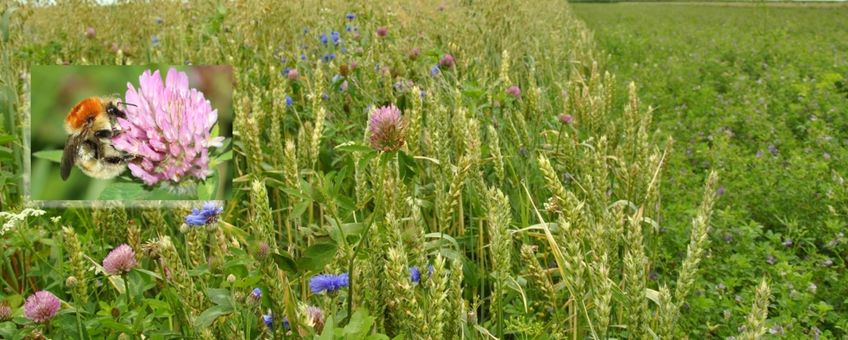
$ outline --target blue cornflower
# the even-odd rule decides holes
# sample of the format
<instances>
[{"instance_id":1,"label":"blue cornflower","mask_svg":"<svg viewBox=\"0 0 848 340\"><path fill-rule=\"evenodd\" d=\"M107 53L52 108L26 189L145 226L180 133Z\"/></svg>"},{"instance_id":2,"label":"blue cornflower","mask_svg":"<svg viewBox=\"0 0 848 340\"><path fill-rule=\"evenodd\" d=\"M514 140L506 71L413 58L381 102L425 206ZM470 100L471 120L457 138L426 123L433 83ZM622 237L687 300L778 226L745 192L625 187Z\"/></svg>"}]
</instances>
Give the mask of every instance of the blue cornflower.
<instances>
[{"instance_id":1,"label":"blue cornflower","mask_svg":"<svg viewBox=\"0 0 848 340\"><path fill-rule=\"evenodd\" d=\"M286 94L285 101L287 107L291 107L293 104L293 100L291 96L287 95Z\"/></svg>"},{"instance_id":2,"label":"blue cornflower","mask_svg":"<svg viewBox=\"0 0 848 340\"><path fill-rule=\"evenodd\" d=\"M338 31L334 31L332 32L331 33L331 38L336 46L337 45L338 45L340 41L340 34Z\"/></svg>"},{"instance_id":3,"label":"blue cornflower","mask_svg":"<svg viewBox=\"0 0 848 340\"><path fill-rule=\"evenodd\" d=\"M329 96L327 93L323 93L322 96L322 100L324 101L328 101L330 97Z\"/></svg>"},{"instance_id":4,"label":"blue cornflower","mask_svg":"<svg viewBox=\"0 0 848 340\"><path fill-rule=\"evenodd\" d=\"M217 222L217 218L222 212L224 208L217 206L217 204L213 202L207 202L201 210L196 208L192 209L192 213L185 217L185 223L191 226L199 226Z\"/></svg>"},{"instance_id":5,"label":"blue cornflower","mask_svg":"<svg viewBox=\"0 0 848 340\"><path fill-rule=\"evenodd\" d=\"M346 19L350 20L354 20L355 18L355 14L353 13L349 13L345 16L346 18Z\"/></svg>"},{"instance_id":6,"label":"blue cornflower","mask_svg":"<svg viewBox=\"0 0 848 340\"><path fill-rule=\"evenodd\" d=\"M157 45L161 42L160 41L159 37L154 35L151 40L153 46L159 46Z\"/></svg>"},{"instance_id":7,"label":"blue cornflower","mask_svg":"<svg viewBox=\"0 0 848 340\"><path fill-rule=\"evenodd\" d=\"M353 28L352 26L348 25L346 25L345 28L347 32L352 32Z\"/></svg>"},{"instance_id":8,"label":"blue cornflower","mask_svg":"<svg viewBox=\"0 0 848 340\"><path fill-rule=\"evenodd\" d=\"M342 47L341 49L341 53L343 54L347 54L348 50L346 47Z\"/></svg>"},{"instance_id":9,"label":"blue cornflower","mask_svg":"<svg viewBox=\"0 0 848 340\"><path fill-rule=\"evenodd\" d=\"M158 16L154 18L156 19L155 20L156 24L161 24L159 25L163 24L164 21L162 17Z\"/></svg>"},{"instance_id":10,"label":"blue cornflower","mask_svg":"<svg viewBox=\"0 0 848 340\"><path fill-rule=\"evenodd\" d=\"M269 309L269 313L261 316L265 325L272 331L273 331L273 318L271 313Z\"/></svg>"},{"instance_id":11,"label":"blue cornflower","mask_svg":"<svg viewBox=\"0 0 848 340\"><path fill-rule=\"evenodd\" d=\"M439 66L437 65L436 65L432 67L430 71L431 76L435 76L439 74L440 72Z\"/></svg>"},{"instance_id":12,"label":"blue cornflower","mask_svg":"<svg viewBox=\"0 0 848 340\"><path fill-rule=\"evenodd\" d=\"M417 283L420 282L421 274L419 268L416 266L412 266L414 267L409 268L410 276L410 278L413 283Z\"/></svg>"},{"instance_id":13,"label":"blue cornflower","mask_svg":"<svg viewBox=\"0 0 848 340\"><path fill-rule=\"evenodd\" d=\"M426 92L423 90L420 91L420 96L422 99L426 97Z\"/></svg>"},{"instance_id":14,"label":"blue cornflower","mask_svg":"<svg viewBox=\"0 0 848 340\"><path fill-rule=\"evenodd\" d=\"M322 59L324 62L328 62L335 59L335 57L336 57L334 53L328 53L330 54L325 54L322 58Z\"/></svg>"},{"instance_id":15,"label":"blue cornflower","mask_svg":"<svg viewBox=\"0 0 848 340\"><path fill-rule=\"evenodd\" d=\"M262 293L261 289L257 287L253 289L250 296L255 300L257 300L261 299Z\"/></svg>"},{"instance_id":16,"label":"blue cornflower","mask_svg":"<svg viewBox=\"0 0 848 340\"><path fill-rule=\"evenodd\" d=\"M283 325L284 329L289 330L291 329L289 321L287 317L284 317L283 321Z\"/></svg>"},{"instance_id":17,"label":"blue cornflower","mask_svg":"<svg viewBox=\"0 0 848 340\"><path fill-rule=\"evenodd\" d=\"M301 59L302 61L306 61L307 60L307 56L306 55L302 53L301 55Z\"/></svg>"},{"instance_id":18,"label":"blue cornflower","mask_svg":"<svg viewBox=\"0 0 848 340\"><path fill-rule=\"evenodd\" d=\"M332 292L349 285L349 278L348 273L343 273L339 275L322 274L314 276L310 279L310 290L314 293L319 293L323 291Z\"/></svg>"},{"instance_id":19,"label":"blue cornflower","mask_svg":"<svg viewBox=\"0 0 848 340\"><path fill-rule=\"evenodd\" d=\"M282 70L281 75L286 76L288 76L288 74L290 70L290 68L288 67L286 67Z\"/></svg>"},{"instance_id":20,"label":"blue cornflower","mask_svg":"<svg viewBox=\"0 0 848 340\"><path fill-rule=\"evenodd\" d=\"M325 45L328 43L328 38L326 34L327 33L321 33L320 38L320 42Z\"/></svg>"},{"instance_id":21,"label":"blue cornflower","mask_svg":"<svg viewBox=\"0 0 848 340\"><path fill-rule=\"evenodd\" d=\"M309 29L308 28L304 28L303 31L304 35L305 34L309 33Z\"/></svg>"}]
</instances>

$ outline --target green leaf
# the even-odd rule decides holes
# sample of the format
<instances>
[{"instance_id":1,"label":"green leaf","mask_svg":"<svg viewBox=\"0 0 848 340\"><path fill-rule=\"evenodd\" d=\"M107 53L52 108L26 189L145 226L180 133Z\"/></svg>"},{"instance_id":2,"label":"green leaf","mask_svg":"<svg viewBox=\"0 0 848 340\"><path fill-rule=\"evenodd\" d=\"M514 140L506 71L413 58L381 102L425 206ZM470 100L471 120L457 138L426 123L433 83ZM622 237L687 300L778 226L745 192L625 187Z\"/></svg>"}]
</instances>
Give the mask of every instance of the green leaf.
<instances>
[{"instance_id":1,"label":"green leaf","mask_svg":"<svg viewBox=\"0 0 848 340\"><path fill-rule=\"evenodd\" d=\"M225 289L217 288L207 288L207 294L209 298L213 303L217 305L230 306L232 305L231 296L229 290Z\"/></svg>"},{"instance_id":2,"label":"green leaf","mask_svg":"<svg viewBox=\"0 0 848 340\"><path fill-rule=\"evenodd\" d=\"M13 135L0 135L0 144L2 144L10 142L15 140L17 138Z\"/></svg>"},{"instance_id":3,"label":"green leaf","mask_svg":"<svg viewBox=\"0 0 848 340\"><path fill-rule=\"evenodd\" d=\"M145 269L139 268L134 268L134 271L145 274L154 278L161 280L163 278L158 274L156 273Z\"/></svg>"},{"instance_id":4,"label":"green leaf","mask_svg":"<svg viewBox=\"0 0 848 340\"><path fill-rule=\"evenodd\" d=\"M293 259L287 254L279 254L275 253L271 255L279 268L290 273L297 273L297 265Z\"/></svg>"},{"instance_id":5,"label":"green leaf","mask_svg":"<svg viewBox=\"0 0 848 340\"><path fill-rule=\"evenodd\" d=\"M42 150L44 151L33 152L32 156L37 158L49 160L60 164L63 154L63 150Z\"/></svg>"},{"instance_id":6,"label":"green leaf","mask_svg":"<svg viewBox=\"0 0 848 340\"><path fill-rule=\"evenodd\" d=\"M211 307L200 314L195 321L195 326L199 329L205 328L210 326L218 317L229 314L233 312L233 307L231 306L216 305L216 306Z\"/></svg>"},{"instance_id":7,"label":"green leaf","mask_svg":"<svg viewBox=\"0 0 848 340\"><path fill-rule=\"evenodd\" d=\"M401 178L405 180L414 177L417 171L417 164L414 158L408 155L402 151L398 151L398 163L399 171Z\"/></svg>"},{"instance_id":8,"label":"green leaf","mask_svg":"<svg viewBox=\"0 0 848 340\"><path fill-rule=\"evenodd\" d=\"M359 339L363 339L370 330L375 318L368 315L367 311L363 308L359 308L353 315L349 323L344 328L344 334L346 338Z\"/></svg>"},{"instance_id":9,"label":"green leaf","mask_svg":"<svg viewBox=\"0 0 848 340\"><path fill-rule=\"evenodd\" d=\"M297 260L297 267L303 271L320 272L326 264L332 261L335 255L337 249L337 245L333 243L317 243L307 249L302 257Z\"/></svg>"},{"instance_id":10,"label":"green leaf","mask_svg":"<svg viewBox=\"0 0 848 340\"><path fill-rule=\"evenodd\" d=\"M356 152L369 153L375 151L370 147L365 145L352 142L347 142L349 143L344 143L339 145L335 147L335 150L342 152Z\"/></svg>"},{"instance_id":11,"label":"green leaf","mask_svg":"<svg viewBox=\"0 0 848 340\"><path fill-rule=\"evenodd\" d=\"M148 194L143 185L139 183L131 182L115 182L117 183L112 183L101 192L99 199L104 200L139 200L145 198Z\"/></svg>"},{"instance_id":12,"label":"green leaf","mask_svg":"<svg viewBox=\"0 0 848 340\"><path fill-rule=\"evenodd\" d=\"M325 325L323 330L321 334L317 339L318 340L334 340L335 338L335 322L333 316L331 316L325 321Z\"/></svg>"}]
</instances>

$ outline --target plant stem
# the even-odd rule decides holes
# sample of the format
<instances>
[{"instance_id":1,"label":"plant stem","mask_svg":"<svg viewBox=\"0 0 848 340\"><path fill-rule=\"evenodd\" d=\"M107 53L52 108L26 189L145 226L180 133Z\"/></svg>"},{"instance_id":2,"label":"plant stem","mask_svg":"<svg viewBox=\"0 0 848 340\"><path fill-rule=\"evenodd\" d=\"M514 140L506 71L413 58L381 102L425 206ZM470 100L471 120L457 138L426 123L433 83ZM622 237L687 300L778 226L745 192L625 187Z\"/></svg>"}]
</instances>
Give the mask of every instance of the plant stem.
<instances>
[{"instance_id":1,"label":"plant stem","mask_svg":"<svg viewBox=\"0 0 848 340\"><path fill-rule=\"evenodd\" d=\"M124 282L125 288L125 290L128 312L131 306L131 299L129 285L128 280L128 275L123 273L122 277Z\"/></svg>"}]
</instances>

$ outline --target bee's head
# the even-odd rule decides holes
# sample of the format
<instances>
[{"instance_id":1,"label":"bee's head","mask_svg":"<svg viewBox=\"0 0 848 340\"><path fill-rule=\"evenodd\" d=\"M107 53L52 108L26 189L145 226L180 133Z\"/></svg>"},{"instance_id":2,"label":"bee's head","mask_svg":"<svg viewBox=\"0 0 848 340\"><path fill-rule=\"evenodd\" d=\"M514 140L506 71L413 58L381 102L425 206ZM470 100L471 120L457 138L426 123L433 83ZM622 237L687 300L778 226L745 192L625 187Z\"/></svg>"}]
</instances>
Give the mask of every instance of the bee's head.
<instances>
[{"instance_id":1,"label":"bee's head","mask_svg":"<svg viewBox=\"0 0 848 340\"><path fill-rule=\"evenodd\" d=\"M115 103L116 102L109 102L106 106L106 113L111 117L115 117L126 118L126 113L118 107Z\"/></svg>"}]
</instances>

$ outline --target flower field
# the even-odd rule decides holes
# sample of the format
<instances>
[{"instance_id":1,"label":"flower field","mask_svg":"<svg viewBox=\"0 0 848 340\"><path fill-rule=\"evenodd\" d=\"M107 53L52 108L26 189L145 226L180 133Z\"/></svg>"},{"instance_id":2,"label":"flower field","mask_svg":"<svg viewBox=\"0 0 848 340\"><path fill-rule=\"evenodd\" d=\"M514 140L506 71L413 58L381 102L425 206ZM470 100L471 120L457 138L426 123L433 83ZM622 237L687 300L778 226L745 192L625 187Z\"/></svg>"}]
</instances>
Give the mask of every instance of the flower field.
<instances>
[{"instance_id":1,"label":"flower field","mask_svg":"<svg viewBox=\"0 0 848 340\"><path fill-rule=\"evenodd\" d=\"M8 3L0 5L0 161L0 338L111 339L552 339L763 337L779 324L797 337L817 335L844 336L844 240L835 236L845 228L844 155L843 99L805 78L797 87L819 102L785 103L787 108L822 110L820 122L796 132L796 124L772 124L780 139L732 140L725 132L695 137L696 130L724 126L671 103L682 96L662 84L676 69L657 67L651 78L629 63L626 46L609 43L628 30L609 25L593 33L585 24L609 14L575 13L569 3L554 0L522 1L367 2L250 0L235 2L122 2L104 7L73 0L48 6ZM85 65L231 65L234 73L232 156L216 151L215 160L231 157L234 175L232 198L226 201L78 202L47 208L25 198L35 174L29 175L29 121L32 65ZM173 142L170 129L221 146L209 133L211 110L186 87L186 80L169 72L164 84L147 71L131 97L149 105L129 108L121 126L132 127L113 140L121 150L140 155L129 168L148 185L173 180L176 171L205 175L206 157L186 159L166 154L191 155L187 141ZM743 181L747 170L765 177L778 165L809 163L802 150L827 134L838 140L822 147L835 162L802 168L827 177L827 211L810 202L826 192L803 186L804 172L785 171L800 202L795 214L775 214L789 204L771 190L778 186ZM191 131L161 128L170 116L155 107L170 104L168 96L180 96L204 116L183 115ZM831 293L803 295L822 316L797 317L796 292L816 283ZM722 157L743 148L762 148L763 155L744 158L745 169ZM703 67L734 71L737 64L707 64ZM830 234L799 227L826 225ZM729 95L724 100L740 106L748 102ZM706 291L721 283L721 298ZM827 269L811 269L828 258ZM757 95L771 94L765 84Z\"/></svg>"}]
</instances>

